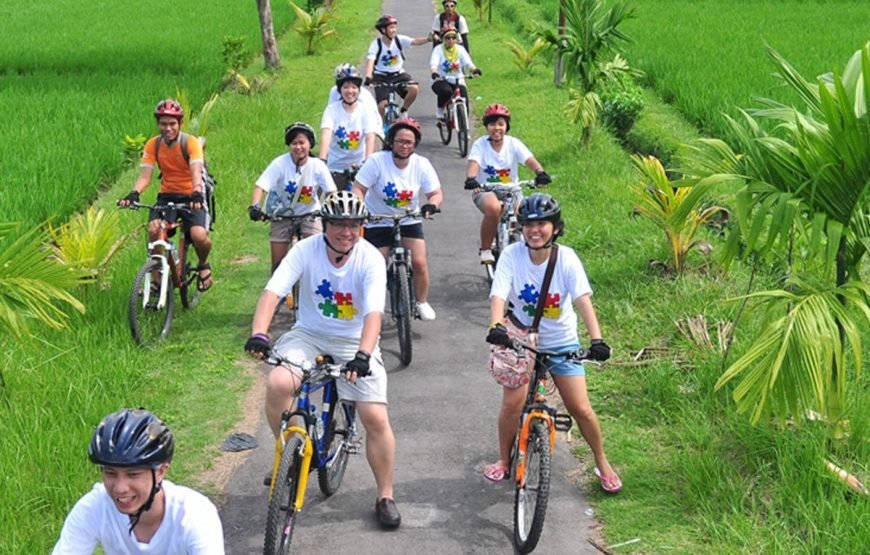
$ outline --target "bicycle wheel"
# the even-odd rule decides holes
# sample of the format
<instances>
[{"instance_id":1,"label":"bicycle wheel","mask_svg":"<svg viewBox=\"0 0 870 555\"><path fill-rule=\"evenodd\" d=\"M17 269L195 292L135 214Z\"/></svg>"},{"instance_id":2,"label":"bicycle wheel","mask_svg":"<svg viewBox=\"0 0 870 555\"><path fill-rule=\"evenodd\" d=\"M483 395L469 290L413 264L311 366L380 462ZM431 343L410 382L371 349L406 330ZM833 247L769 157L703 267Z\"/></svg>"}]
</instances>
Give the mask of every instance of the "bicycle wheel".
<instances>
[{"instance_id":1,"label":"bicycle wheel","mask_svg":"<svg viewBox=\"0 0 870 555\"><path fill-rule=\"evenodd\" d=\"M331 403L332 408L330 421L326 431L324 442L324 450L327 454L326 466L318 468L318 483L324 495L331 496L339 489L346 469L350 453L347 443L353 435L355 412L353 405L337 400L337 391L333 388L333 399Z\"/></svg>"},{"instance_id":2,"label":"bicycle wheel","mask_svg":"<svg viewBox=\"0 0 870 555\"><path fill-rule=\"evenodd\" d=\"M152 283L161 284L163 275L163 267L160 261L152 259L145 263L138 272L134 280L129 299L128 308L128 315L130 330L135 341L141 346L146 347L154 345L166 337L170 329L174 310L174 301L173 284L171 278L167 279L166 298L163 308L158 308L159 292L151 292L152 277L156 280ZM145 297L148 293L148 299L146 304Z\"/></svg>"},{"instance_id":3,"label":"bicycle wheel","mask_svg":"<svg viewBox=\"0 0 870 555\"><path fill-rule=\"evenodd\" d=\"M452 128L450 123L452 116L452 109L448 107L446 116L444 120L440 120L436 123L439 131L441 140L444 145L448 145L450 142L452 134Z\"/></svg>"},{"instance_id":4,"label":"bicycle wheel","mask_svg":"<svg viewBox=\"0 0 870 555\"><path fill-rule=\"evenodd\" d=\"M203 292L199 291L197 279L198 271L186 260L184 265L183 274L183 280L179 290L182 306L187 309L192 309L199 303Z\"/></svg>"},{"instance_id":5,"label":"bicycle wheel","mask_svg":"<svg viewBox=\"0 0 870 555\"><path fill-rule=\"evenodd\" d=\"M398 294L397 326L400 351L400 359L402 364L406 365L410 364L412 357L411 321L413 317L408 270L406 264L397 264L395 279L397 280Z\"/></svg>"},{"instance_id":6,"label":"bicycle wheel","mask_svg":"<svg viewBox=\"0 0 870 555\"><path fill-rule=\"evenodd\" d=\"M269 503L264 549L264 555L284 555L288 553L294 530L297 513L294 506L299 478L298 473L300 469L301 457L300 452L303 439L295 434L288 440L283 449L276 479Z\"/></svg>"},{"instance_id":7,"label":"bicycle wheel","mask_svg":"<svg viewBox=\"0 0 870 555\"><path fill-rule=\"evenodd\" d=\"M526 463L523 486L517 486L515 497L514 516L514 539L518 552L525 554L535 549L542 531L548 502L550 481L550 446L548 428L541 422L534 422L530 433L526 450Z\"/></svg>"},{"instance_id":8,"label":"bicycle wheel","mask_svg":"<svg viewBox=\"0 0 870 555\"><path fill-rule=\"evenodd\" d=\"M465 157L468 152L468 142L469 138L468 123L468 117L465 105L459 103L456 107L457 141L460 156Z\"/></svg>"}]
</instances>

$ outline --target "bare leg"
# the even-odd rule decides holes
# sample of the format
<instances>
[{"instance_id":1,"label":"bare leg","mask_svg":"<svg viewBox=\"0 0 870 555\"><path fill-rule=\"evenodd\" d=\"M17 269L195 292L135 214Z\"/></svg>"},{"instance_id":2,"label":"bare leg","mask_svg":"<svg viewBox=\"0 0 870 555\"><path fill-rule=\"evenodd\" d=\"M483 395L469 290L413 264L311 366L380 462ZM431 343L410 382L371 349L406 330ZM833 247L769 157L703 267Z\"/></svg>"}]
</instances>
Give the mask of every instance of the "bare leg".
<instances>
[{"instance_id":1,"label":"bare leg","mask_svg":"<svg viewBox=\"0 0 870 555\"><path fill-rule=\"evenodd\" d=\"M592 407L588 397L585 376L554 376L554 380L567 410L577 422L582 435L591 449L597 467L603 475L608 476L614 473L603 449L603 439L598 418Z\"/></svg>"},{"instance_id":2,"label":"bare leg","mask_svg":"<svg viewBox=\"0 0 870 555\"><path fill-rule=\"evenodd\" d=\"M366 432L366 456L376 481L378 494L377 498L393 498L393 474L395 462L395 438L389 420L387 406L381 403L370 403L358 402L355 407Z\"/></svg>"}]
</instances>

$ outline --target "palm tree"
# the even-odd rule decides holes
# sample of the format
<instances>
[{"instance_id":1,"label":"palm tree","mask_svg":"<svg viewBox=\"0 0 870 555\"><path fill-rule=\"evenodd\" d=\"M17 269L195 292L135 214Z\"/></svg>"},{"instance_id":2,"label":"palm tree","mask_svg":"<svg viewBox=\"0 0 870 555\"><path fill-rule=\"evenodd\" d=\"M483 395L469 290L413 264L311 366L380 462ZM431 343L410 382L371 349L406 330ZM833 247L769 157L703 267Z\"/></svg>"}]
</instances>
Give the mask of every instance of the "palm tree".
<instances>
[{"instance_id":1,"label":"palm tree","mask_svg":"<svg viewBox=\"0 0 870 555\"><path fill-rule=\"evenodd\" d=\"M810 83L773 49L767 49L785 83L798 94L804 105L803 111L769 99L760 99L762 108L740 112L741 120L727 119L735 134L736 150L719 140L702 140L687 156L687 181L699 184L737 184L736 221L729 242L732 257L741 246L743 255L765 257L787 247L791 264L782 289L748 295L764 311L763 328L746 352L721 375L716 388L740 377L733 394L740 410L751 411L754 423L765 415L798 416L811 407L821 411L835 427L842 419L851 361L857 374L862 369L860 332L870 321L870 290L858 273L870 247L870 99L870 42L852 56L842 74L835 72ZM773 124L769 132L762 122Z\"/></svg>"}]
</instances>

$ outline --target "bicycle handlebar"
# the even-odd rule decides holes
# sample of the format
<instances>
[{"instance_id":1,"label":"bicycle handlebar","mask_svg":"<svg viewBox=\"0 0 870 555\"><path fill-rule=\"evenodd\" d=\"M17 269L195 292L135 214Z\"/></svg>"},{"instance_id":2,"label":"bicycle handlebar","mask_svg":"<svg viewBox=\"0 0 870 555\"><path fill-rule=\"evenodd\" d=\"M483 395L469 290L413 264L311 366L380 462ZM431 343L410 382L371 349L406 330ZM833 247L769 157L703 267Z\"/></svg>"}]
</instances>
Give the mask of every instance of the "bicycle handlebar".
<instances>
[{"instance_id":1,"label":"bicycle handlebar","mask_svg":"<svg viewBox=\"0 0 870 555\"><path fill-rule=\"evenodd\" d=\"M297 214L281 215L269 215L264 213L265 219L262 221L289 221L293 222L314 221L319 217L319 214L313 213L302 214L296 215Z\"/></svg>"},{"instance_id":2,"label":"bicycle handlebar","mask_svg":"<svg viewBox=\"0 0 870 555\"><path fill-rule=\"evenodd\" d=\"M193 210L190 206L190 203L178 203L168 202L164 204L158 204L150 205L138 202L133 202L126 206L118 206L119 209L127 209L136 210L140 208L147 208L153 210L160 210L173 209L185 212L193 212Z\"/></svg>"},{"instance_id":3,"label":"bicycle handlebar","mask_svg":"<svg viewBox=\"0 0 870 555\"><path fill-rule=\"evenodd\" d=\"M520 354L524 350L530 351L536 355L545 357L556 356L566 356L566 360L573 360L585 364L590 363L600 367L604 362L598 360L589 358L590 351L588 349L580 348L572 352L567 353L563 352L554 352L541 350L526 342L514 338L511 340L512 344L510 347Z\"/></svg>"},{"instance_id":4,"label":"bicycle handlebar","mask_svg":"<svg viewBox=\"0 0 870 555\"><path fill-rule=\"evenodd\" d=\"M402 220L406 218L417 218L422 217L421 211L417 209L415 210L406 210L405 214L378 215L370 214L368 220L369 222L386 221L392 221L394 222ZM436 208L431 214L441 213L441 208Z\"/></svg>"},{"instance_id":5,"label":"bicycle handlebar","mask_svg":"<svg viewBox=\"0 0 870 555\"><path fill-rule=\"evenodd\" d=\"M417 85L420 83L414 80L409 81L391 82L371 82L368 86L375 88L381 88L385 87L390 88L397 88L401 86L413 85Z\"/></svg>"},{"instance_id":6,"label":"bicycle handlebar","mask_svg":"<svg viewBox=\"0 0 870 555\"><path fill-rule=\"evenodd\" d=\"M303 376L303 382L319 381L325 378L338 379L340 375L348 372L345 365L336 364L332 356L328 355L317 355L313 362L309 360L304 360L300 362L296 362L280 355L275 350L271 350L263 359L264 362L273 366L284 365L292 366L301 369Z\"/></svg>"}]
</instances>

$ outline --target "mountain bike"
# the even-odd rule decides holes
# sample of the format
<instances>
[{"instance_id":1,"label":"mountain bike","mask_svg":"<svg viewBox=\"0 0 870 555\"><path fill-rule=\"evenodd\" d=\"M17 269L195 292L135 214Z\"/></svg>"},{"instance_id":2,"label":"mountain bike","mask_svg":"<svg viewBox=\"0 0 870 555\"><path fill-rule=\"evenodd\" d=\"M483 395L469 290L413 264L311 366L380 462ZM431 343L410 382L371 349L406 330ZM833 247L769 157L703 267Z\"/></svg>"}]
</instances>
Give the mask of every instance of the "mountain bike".
<instances>
[{"instance_id":1,"label":"mountain bike","mask_svg":"<svg viewBox=\"0 0 870 555\"><path fill-rule=\"evenodd\" d=\"M148 258L138 271L133 283L128 304L128 321L133 338L141 346L146 347L156 344L168 335L174 313L174 287L179 290L182 306L187 309L197 305L202 295L196 284L198 272L188 259L188 246L192 242L186 229L179 237L177 249L170 237L173 231L182 225L176 216L180 212L192 212L187 203L171 203L149 205L135 202L129 205L129 209L147 208L158 212L161 216L158 239L147 243Z\"/></svg>"},{"instance_id":2,"label":"mountain bike","mask_svg":"<svg viewBox=\"0 0 870 555\"><path fill-rule=\"evenodd\" d=\"M298 367L302 372L302 381L295 395L295 408L282 413L279 437L276 441L270 488L264 548L264 555L288 554L297 516L303 507L309 474L316 468L320 490L328 497L335 493L341 485L350 455L360 453L360 443L356 435L355 406L338 398L336 381L345 370L328 355L319 355L312 361L292 362L273 352L264 359L268 364ZM317 391L322 391L319 410L312 397Z\"/></svg>"},{"instance_id":3,"label":"mountain bike","mask_svg":"<svg viewBox=\"0 0 870 555\"><path fill-rule=\"evenodd\" d=\"M550 390L548 375L548 359L557 353L543 351L514 338L513 347L522 357L527 350L535 356L534 374L530 382L527 397L523 407L510 459L510 472L514 478L516 487L514 507L514 541L518 552L525 554L534 550L540 538L545 518L549 495L551 467L551 456L555 448L556 431L570 431L573 422L570 415L561 413L548 404L546 396ZM568 359L588 363L601 364L587 358L587 351L581 349L568 355Z\"/></svg>"},{"instance_id":4,"label":"mountain bike","mask_svg":"<svg viewBox=\"0 0 870 555\"><path fill-rule=\"evenodd\" d=\"M286 215L266 215L266 221L288 221L291 223L290 238L290 248L303 238L302 227L302 223L316 221L319 216L315 213L311 213L296 215L291 213ZM277 305L276 310L276 314L282 305L286 305L290 313L291 318L291 322L295 322L298 305L300 289L299 280L293 286L290 294Z\"/></svg>"},{"instance_id":5,"label":"mountain bike","mask_svg":"<svg viewBox=\"0 0 870 555\"><path fill-rule=\"evenodd\" d=\"M446 107L444 119L437 122L441 140L444 145L448 145L451 139L453 130L456 129L457 144L460 156L464 157L468 154L469 131L469 120L467 99L462 95L461 87L457 86L454 91L452 96ZM473 78L469 74L468 79Z\"/></svg>"},{"instance_id":6,"label":"mountain bike","mask_svg":"<svg viewBox=\"0 0 870 555\"><path fill-rule=\"evenodd\" d=\"M341 190L351 191L353 183L361 165L362 164L352 164L351 167L335 172L331 172L334 181L338 189Z\"/></svg>"},{"instance_id":7,"label":"mountain bike","mask_svg":"<svg viewBox=\"0 0 870 555\"><path fill-rule=\"evenodd\" d=\"M522 240L521 227L518 222L517 215L518 208L523 199L523 187L536 188L534 180L523 180L516 183L485 183L480 186L481 192L493 192L502 204L502 211L497 226L497 230L492 248L494 262L483 262L488 281L492 283L494 276L496 264L501 253L508 245Z\"/></svg>"},{"instance_id":8,"label":"mountain bike","mask_svg":"<svg viewBox=\"0 0 870 555\"><path fill-rule=\"evenodd\" d=\"M387 131L394 121L400 117L400 113L403 100L399 91L410 85L414 85L419 84L415 81L404 81L406 82L390 83L386 82L380 83L371 83L374 88L387 88L388 92L387 102L384 109L383 124L384 122L384 134L386 135Z\"/></svg>"},{"instance_id":9,"label":"mountain bike","mask_svg":"<svg viewBox=\"0 0 870 555\"><path fill-rule=\"evenodd\" d=\"M411 257L411 251L403 246L401 234L401 221L407 218L416 218L421 216L419 209L399 215L369 215L369 222L388 221L392 222L392 235L393 239L389 256L387 262L387 285L390 302L391 316L396 323L400 358L403 365L409 365L412 359L412 347L411 324L412 319L419 318L416 309L416 304Z\"/></svg>"}]
</instances>

